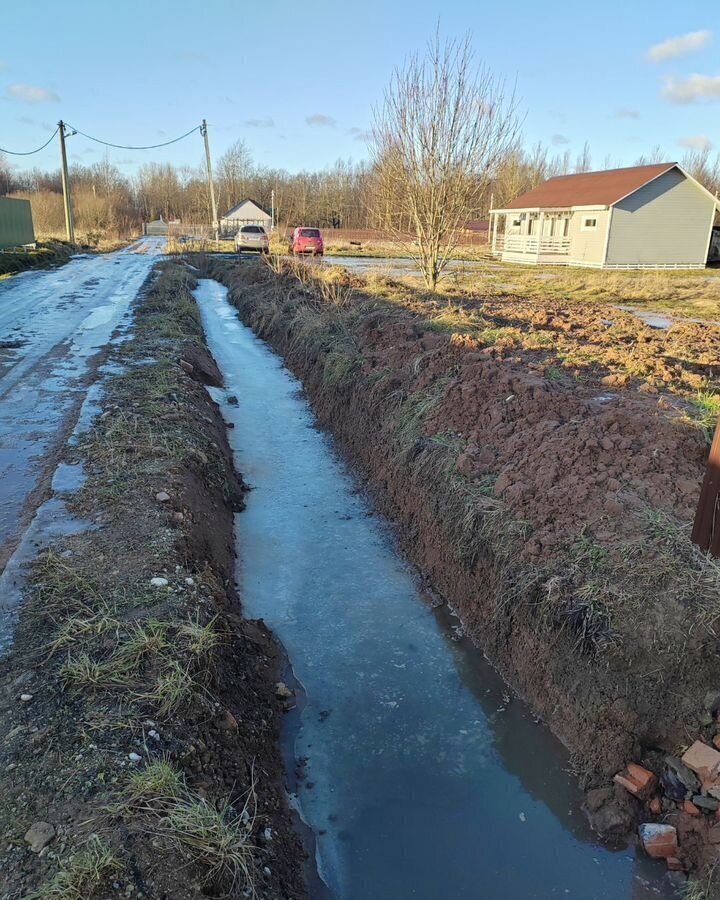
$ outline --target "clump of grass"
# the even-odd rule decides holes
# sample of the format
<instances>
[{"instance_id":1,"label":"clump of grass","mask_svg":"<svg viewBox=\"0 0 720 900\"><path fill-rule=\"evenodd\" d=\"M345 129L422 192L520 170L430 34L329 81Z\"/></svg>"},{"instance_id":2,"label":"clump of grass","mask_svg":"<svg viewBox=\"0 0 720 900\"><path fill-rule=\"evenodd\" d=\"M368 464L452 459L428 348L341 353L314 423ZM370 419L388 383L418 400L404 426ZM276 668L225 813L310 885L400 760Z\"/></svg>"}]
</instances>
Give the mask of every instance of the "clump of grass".
<instances>
[{"instance_id":1,"label":"clump of grass","mask_svg":"<svg viewBox=\"0 0 720 900\"><path fill-rule=\"evenodd\" d=\"M26 896L25 900L86 900L103 882L110 874L121 870L121 865L112 852L99 838L93 837L86 848L71 859L69 863L51 879L34 892Z\"/></svg>"},{"instance_id":2,"label":"clump of grass","mask_svg":"<svg viewBox=\"0 0 720 900\"><path fill-rule=\"evenodd\" d=\"M51 656L60 649L117 631L121 628L118 619L105 613L96 615L84 616L73 616L63 622L56 636L50 644L50 652Z\"/></svg>"},{"instance_id":3,"label":"clump of grass","mask_svg":"<svg viewBox=\"0 0 720 900\"><path fill-rule=\"evenodd\" d=\"M695 398L690 401L695 410L694 423L704 434L708 443L712 442L717 422L720 415L720 394L714 392L706 391L704 392L699 392Z\"/></svg>"},{"instance_id":4,"label":"clump of grass","mask_svg":"<svg viewBox=\"0 0 720 900\"><path fill-rule=\"evenodd\" d=\"M185 781L181 773L174 768L169 761L163 759L150 762L142 771L134 771L130 774L127 785L123 792L124 803L128 805L150 806L154 804L176 801L187 792Z\"/></svg>"},{"instance_id":5,"label":"clump of grass","mask_svg":"<svg viewBox=\"0 0 720 900\"><path fill-rule=\"evenodd\" d=\"M157 707L158 713L161 717L166 717L178 711L185 704L198 694L197 686L188 671L175 659L169 659L159 675L152 691L137 694L138 699L150 701Z\"/></svg>"},{"instance_id":6,"label":"clump of grass","mask_svg":"<svg viewBox=\"0 0 720 900\"><path fill-rule=\"evenodd\" d=\"M331 351L326 355L323 371L323 382L329 386L338 384L350 377L361 367L361 357L338 351Z\"/></svg>"},{"instance_id":7,"label":"clump of grass","mask_svg":"<svg viewBox=\"0 0 720 900\"><path fill-rule=\"evenodd\" d=\"M185 650L190 656L193 661L207 660L220 644L220 636L216 627L217 617L215 617L202 626L198 618L188 620L180 625L177 630L178 638L182 641Z\"/></svg>"},{"instance_id":8,"label":"clump of grass","mask_svg":"<svg viewBox=\"0 0 720 900\"><path fill-rule=\"evenodd\" d=\"M112 687L127 687L130 683L130 668L123 661L113 658L104 662L95 661L88 653L83 653L77 656L70 656L59 670L59 676L65 687L72 687L78 689L106 689Z\"/></svg>"},{"instance_id":9,"label":"clump of grass","mask_svg":"<svg viewBox=\"0 0 720 900\"><path fill-rule=\"evenodd\" d=\"M219 810L205 801L189 799L183 799L172 807L160 822L161 830L177 844L190 850L194 857L208 869L207 880L234 885L240 881L254 893L252 855L254 848L250 842L250 833L243 820L251 824L243 814L232 818L229 814L229 807Z\"/></svg>"}]
</instances>

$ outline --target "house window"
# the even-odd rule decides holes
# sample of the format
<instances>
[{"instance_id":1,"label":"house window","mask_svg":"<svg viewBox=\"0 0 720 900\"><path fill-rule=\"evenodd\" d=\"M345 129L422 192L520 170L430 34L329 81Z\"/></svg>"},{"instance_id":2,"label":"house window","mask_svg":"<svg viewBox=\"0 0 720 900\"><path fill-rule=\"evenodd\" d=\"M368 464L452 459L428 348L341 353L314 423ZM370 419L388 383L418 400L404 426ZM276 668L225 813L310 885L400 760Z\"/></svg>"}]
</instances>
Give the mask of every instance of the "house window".
<instances>
[{"instance_id":1,"label":"house window","mask_svg":"<svg viewBox=\"0 0 720 900\"><path fill-rule=\"evenodd\" d=\"M581 226L581 230L585 231L592 230L596 230L597 226L597 218L591 217L585 217Z\"/></svg>"}]
</instances>

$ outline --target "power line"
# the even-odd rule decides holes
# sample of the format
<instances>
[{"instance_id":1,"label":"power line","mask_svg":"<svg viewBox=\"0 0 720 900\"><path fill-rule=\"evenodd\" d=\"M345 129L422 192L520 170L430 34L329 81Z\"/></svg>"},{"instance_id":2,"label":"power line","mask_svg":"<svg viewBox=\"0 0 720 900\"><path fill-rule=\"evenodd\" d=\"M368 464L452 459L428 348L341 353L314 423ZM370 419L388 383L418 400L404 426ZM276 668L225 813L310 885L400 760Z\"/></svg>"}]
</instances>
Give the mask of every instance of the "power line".
<instances>
[{"instance_id":1,"label":"power line","mask_svg":"<svg viewBox=\"0 0 720 900\"><path fill-rule=\"evenodd\" d=\"M0 147L0 153L16 156L27 156L35 154L46 148L57 135L59 129L57 127L50 138L41 146L35 150L22 152L13 151Z\"/></svg>"},{"instance_id":2,"label":"power line","mask_svg":"<svg viewBox=\"0 0 720 900\"><path fill-rule=\"evenodd\" d=\"M133 146L116 144L99 139L83 132L66 122L67 127L72 129L72 131L92 141L112 148L128 150L145 150L161 148L179 142L195 132L201 130L202 126L198 125L187 132L173 139L159 144L143 146Z\"/></svg>"}]
</instances>

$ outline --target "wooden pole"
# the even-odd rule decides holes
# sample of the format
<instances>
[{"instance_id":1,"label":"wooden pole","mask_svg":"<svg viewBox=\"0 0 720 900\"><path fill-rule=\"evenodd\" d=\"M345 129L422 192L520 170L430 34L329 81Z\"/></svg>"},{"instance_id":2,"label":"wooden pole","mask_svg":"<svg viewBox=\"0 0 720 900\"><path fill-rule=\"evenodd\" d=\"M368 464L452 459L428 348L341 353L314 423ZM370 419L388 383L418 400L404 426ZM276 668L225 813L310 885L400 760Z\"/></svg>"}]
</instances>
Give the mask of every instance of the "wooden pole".
<instances>
[{"instance_id":1,"label":"wooden pole","mask_svg":"<svg viewBox=\"0 0 720 900\"><path fill-rule=\"evenodd\" d=\"M61 158L61 178L63 195L66 231L67 240L74 245L74 225L68 173L65 139L65 128L64 123L61 119L58 125L58 130L60 142Z\"/></svg>"},{"instance_id":2,"label":"wooden pole","mask_svg":"<svg viewBox=\"0 0 720 900\"><path fill-rule=\"evenodd\" d=\"M217 217L217 212L214 187L211 156L209 142L207 121L203 119L201 131L204 138L204 142L209 190L211 204L212 226L214 233L216 243L219 238L219 225Z\"/></svg>"},{"instance_id":3,"label":"wooden pole","mask_svg":"<svg viewBox=\"0 0 720 900\"><path fill-rule=\"evenodd\" d=\"M716 428L708 459L706 470L691 536L692 541L702 549L708 552L715 557L720 558L720 418Z\"/></svg>"}]
</instances>

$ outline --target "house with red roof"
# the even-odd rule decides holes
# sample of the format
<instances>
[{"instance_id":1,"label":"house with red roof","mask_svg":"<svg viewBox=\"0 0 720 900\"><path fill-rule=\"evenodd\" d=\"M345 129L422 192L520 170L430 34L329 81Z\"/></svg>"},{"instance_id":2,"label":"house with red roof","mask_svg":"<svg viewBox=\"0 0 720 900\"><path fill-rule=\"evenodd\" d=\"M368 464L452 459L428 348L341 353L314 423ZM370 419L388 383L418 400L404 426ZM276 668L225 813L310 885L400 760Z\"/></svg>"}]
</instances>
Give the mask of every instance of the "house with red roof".
<instances>
[{"instance_id":1,"label":"house with red roof","mask_svg":"<svg viewBox=\"0 0 720 900\"><path fill-rule=\"evenodd\" d=\"M664 163L554 177L515 199L504 208L491 210L491 240L493 253L508 262L584 266L603 268L703 268L707 263L715 215L720 206L718 199L676 163Z\"/></svg>"}]
</instances>

